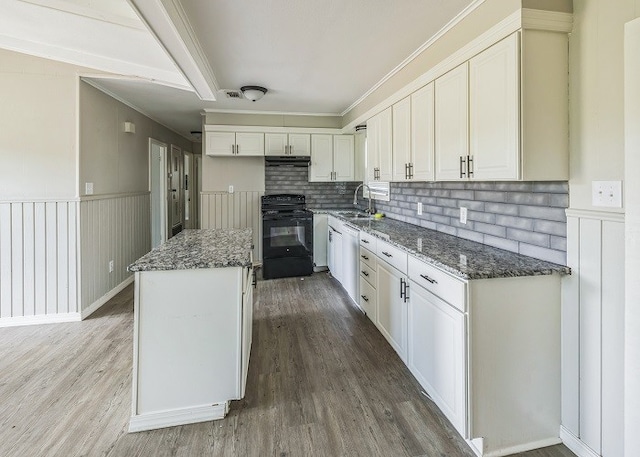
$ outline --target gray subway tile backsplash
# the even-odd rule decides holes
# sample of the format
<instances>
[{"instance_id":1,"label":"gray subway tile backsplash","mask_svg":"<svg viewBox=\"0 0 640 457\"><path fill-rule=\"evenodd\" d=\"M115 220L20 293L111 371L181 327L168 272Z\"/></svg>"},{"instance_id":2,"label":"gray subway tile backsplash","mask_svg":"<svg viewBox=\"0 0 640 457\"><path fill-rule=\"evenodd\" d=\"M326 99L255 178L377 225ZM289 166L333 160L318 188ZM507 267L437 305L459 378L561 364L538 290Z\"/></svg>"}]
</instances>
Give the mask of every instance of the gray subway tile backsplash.
<instances>
[{"instance_id":1,"label":"gray subway tile backsplash","mask_svg":"<svg viewBox=\"0 0 640 457\"><path fill-rule=\"evenodd\" d=\"M562 264L566 263L566 217L565 210L569 205L568 182L408 182L390 184L391 202L374 201L375 208L389 217L434 230L440 231L503 249ZM337 183L308 183L307 168L267 167L265 179L265 193L298 193L306 195L309 208L352 208L353 193L359 182ZM466 207L468 211L467 225L459 222L459 207ZM423 215L417 215L417 202L423 203ZM366 201L359 197L360 208L366 207Z\"/></svg>"}]
</instances>

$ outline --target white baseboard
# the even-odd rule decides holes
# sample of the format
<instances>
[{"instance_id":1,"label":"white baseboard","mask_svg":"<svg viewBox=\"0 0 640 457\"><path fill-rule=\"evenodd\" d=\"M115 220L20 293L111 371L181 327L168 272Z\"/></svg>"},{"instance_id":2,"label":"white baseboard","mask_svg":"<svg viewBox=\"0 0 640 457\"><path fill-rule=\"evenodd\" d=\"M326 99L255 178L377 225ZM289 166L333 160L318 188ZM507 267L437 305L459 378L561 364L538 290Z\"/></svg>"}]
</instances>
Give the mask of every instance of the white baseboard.
<instances>
[{"instance_id":1,"label":"white baseboard","mask_svg":"<svg viewBox=\"0 0 640 457\"><path fill-rule=\"evenodd\" d=\"M601 457L597 453L590 448L584 443L575 435L570 431L565 428L566 427L560 426L560 437L562 440L564 445L568 448L579 457Z\"/></svg>"},{"instance_id":2,"label":"white baseboard","mask_svg":"<svg viewBox=\"0 0 640 457\"><path fill-rule=\"evenodd\" d=\"M132 416L130 420L129 429L129 433L188 424L215 420L224 418L228 411L229 407L229 402L224 402L205 406L157 412Z\"/></svg>"},{"instance_id":3,"label":"white baseboard","mask_svg":"<svg viewBox=\"0 0 640 457\"><path fill-rule=\"evenodd\" d=\"M23 316L0 318L0 327L8 327L32 325L48 324L70 322L76 322L81 320L81 314L76 312L77 313L64 313L44 315Z\"/></svg>"},{"instance_id":4,"label":"white baseboard","mask_svg":"<svg viewBox=\"0 0 640 457\"><path fill-rule=\"evenodd\" d=\"M480 457L502 457L550 446L562 443L561 437L553 437L540 440L490 451L482 452L479 448L483 447L483 439L467 440L468 443L473 451Z\"/></svg>"},{"instance_id":5,"label":"white baseboard","mask_svg":"<svg viewBox=\"0 0 640 457\"><path fill-rule=\"evenodd\" d=\"M81 311L81 319L83 320L96 311L111 299L134 281L134 275L132 275L126 279L114 288L93 303L87 308Z\"/></svg>"}]
</instances>

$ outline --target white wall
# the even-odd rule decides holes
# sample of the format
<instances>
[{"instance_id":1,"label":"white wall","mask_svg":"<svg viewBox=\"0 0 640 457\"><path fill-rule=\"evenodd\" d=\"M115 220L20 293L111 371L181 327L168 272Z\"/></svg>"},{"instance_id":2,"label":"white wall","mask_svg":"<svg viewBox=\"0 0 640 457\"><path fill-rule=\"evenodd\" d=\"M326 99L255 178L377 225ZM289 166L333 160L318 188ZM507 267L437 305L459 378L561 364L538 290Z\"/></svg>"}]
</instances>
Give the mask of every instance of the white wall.
<instances>
[{"instance_id":1,"label":"white wall","mask_svg":"<svg viewBox=\"0 0 640 457\"><path fill-rule=\"evenodd\" d=\"M127 266L150 250L150 207L148 162L150 137L170 145L175 144L184 150L192 150L192 143L174 132L153 121L135 110L84 82L79 83L80 131L79 178L81 199L80 208L80 251L81 273L80 309L84 317L107 301L110 296L133 277L127 270ZM135 133L124 133L124 122L134 122ZM94 195L86 195L85 182L93 183ZM109 261L114 262L114 271L109 271Z\"/></svg>"},{"instance_id":2,"label":"white wall","mask_svg":"<svg viewBox=\"0 0 640 457\"><path fill-rule=\"evenodd\" d=\"M78 67L0 49L0 98L1 102L0 121L0 200L65 199L76 197L76 167L77 143L76 136L77 114L77 77Z\"/></svg>"},{"instance_id":3,"label":"white wall","mask_svg":"<svg viewBox=\"0 0 640 457\"><path fill-rule=\"evenodd\" d=\"M640 167L640 19L637 19L626 25L625 48L625 119L626 141L625 147L626 179L625 188L627 200L626 229L626 289L626 302L625 387L625 447L628 457L640 449L640 370L640 279L640 207L640 181L637 177L637 171Z\"/></svg>"}]
</instances>

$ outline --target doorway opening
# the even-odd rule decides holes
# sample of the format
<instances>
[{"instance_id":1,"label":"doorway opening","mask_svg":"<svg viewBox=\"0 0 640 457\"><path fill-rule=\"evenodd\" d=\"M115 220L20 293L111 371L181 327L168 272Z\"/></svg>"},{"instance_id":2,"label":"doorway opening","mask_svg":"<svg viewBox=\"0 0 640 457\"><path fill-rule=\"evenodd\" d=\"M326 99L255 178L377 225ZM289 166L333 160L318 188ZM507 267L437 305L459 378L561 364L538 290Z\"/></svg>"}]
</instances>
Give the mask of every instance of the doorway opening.
<instances>
[{"instance_id":1,"label":"doorway opening","mask_svg":"<svg viewBox=\"0 0 640 457\"><path fill-rule=\"evenodd\" d=\"M151 138L149 140L149 182L151 217L151 249L157 247L167 240L167 229L168 225L167 218L167 145Z\"/></svg>"}]
</instances>

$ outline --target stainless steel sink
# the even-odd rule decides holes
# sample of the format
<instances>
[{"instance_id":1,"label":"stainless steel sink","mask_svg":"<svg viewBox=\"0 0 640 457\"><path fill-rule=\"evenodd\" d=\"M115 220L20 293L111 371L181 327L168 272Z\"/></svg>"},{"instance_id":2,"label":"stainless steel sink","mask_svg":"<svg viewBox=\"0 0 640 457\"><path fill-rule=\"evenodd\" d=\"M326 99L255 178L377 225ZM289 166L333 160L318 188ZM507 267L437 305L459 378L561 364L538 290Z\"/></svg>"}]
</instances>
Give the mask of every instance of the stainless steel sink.
<instances>
[{"instance_id":1,"label":"stainless steel sink","mask_svg":"<svg viewBox=\"0 0 640 457\"><path fill-rule=\"evenodd\" d=\"M343 217L349 219L367 219L371 217L369 214L361 212L351 211L342 211L338 212L338 214Z\"/></svg>"}]
</instances>

